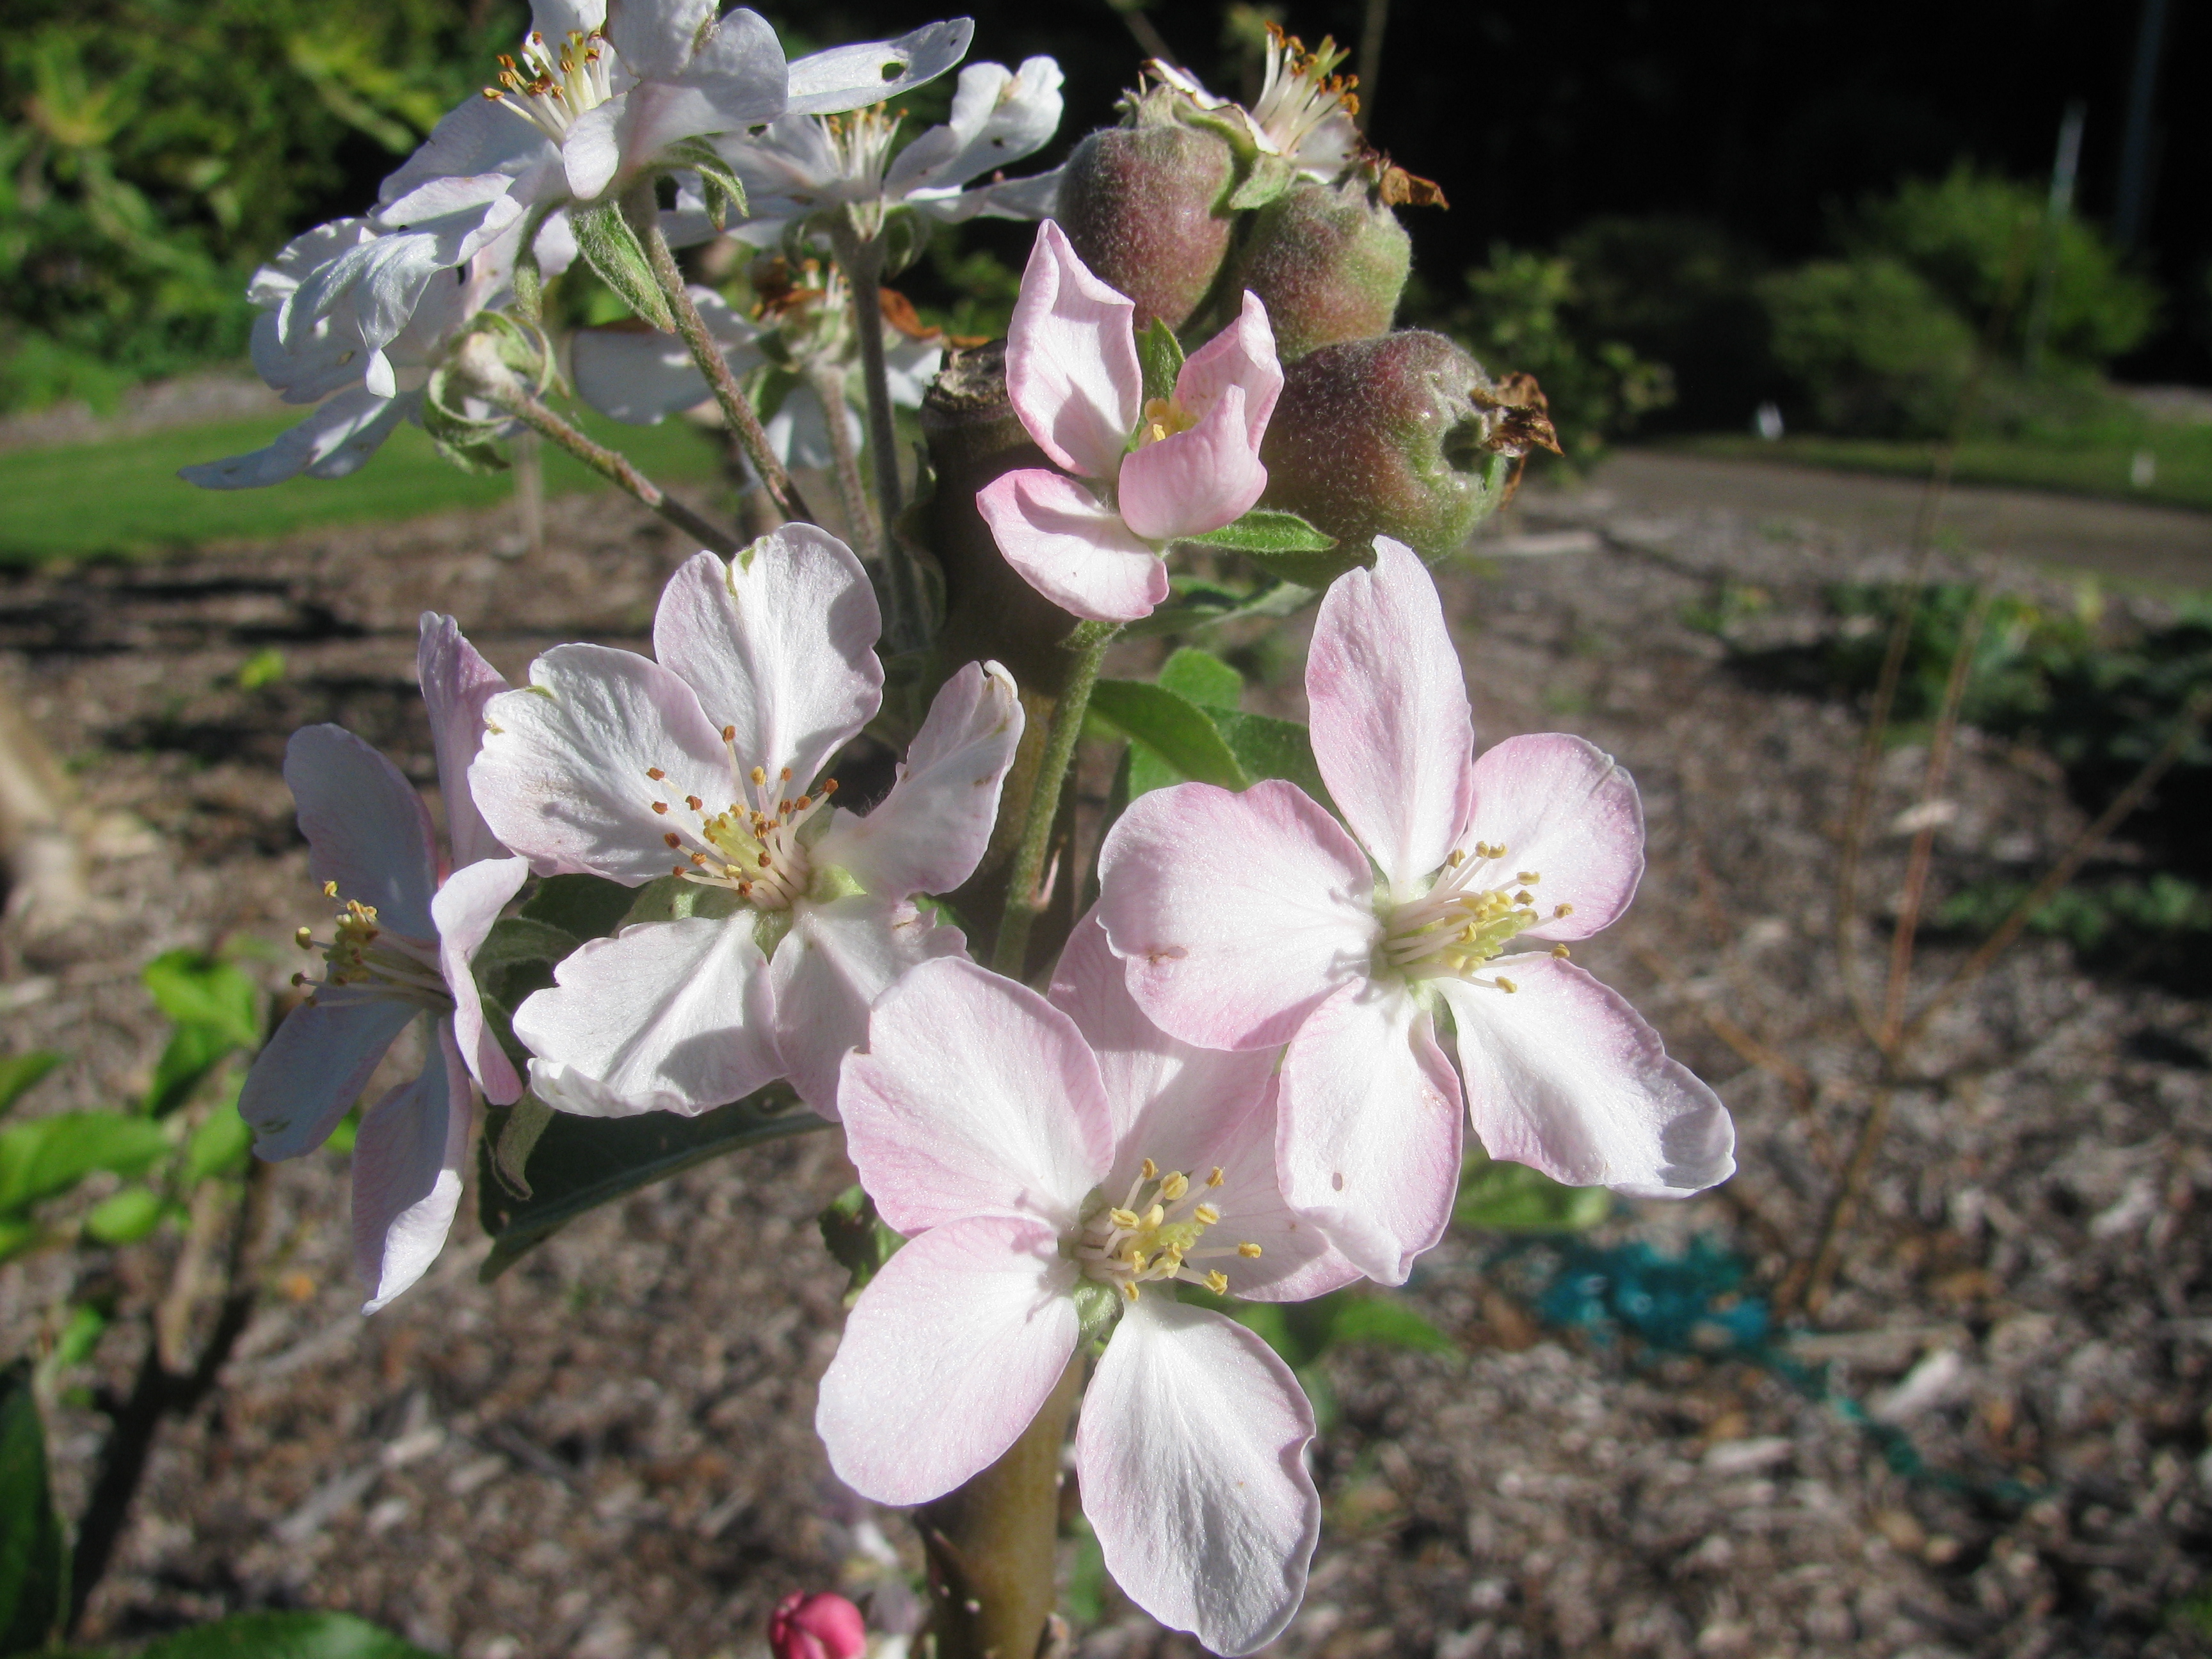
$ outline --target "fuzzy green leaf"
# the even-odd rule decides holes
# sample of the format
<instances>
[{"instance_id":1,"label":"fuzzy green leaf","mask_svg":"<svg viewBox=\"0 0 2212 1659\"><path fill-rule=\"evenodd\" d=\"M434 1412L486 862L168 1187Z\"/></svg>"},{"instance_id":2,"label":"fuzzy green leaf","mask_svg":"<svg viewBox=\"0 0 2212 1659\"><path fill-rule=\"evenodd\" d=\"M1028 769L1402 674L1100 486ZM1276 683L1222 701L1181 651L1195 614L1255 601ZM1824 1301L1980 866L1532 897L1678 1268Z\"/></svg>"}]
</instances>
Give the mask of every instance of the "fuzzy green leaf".
<instances>
[{"instance_id":1,"label":"fuzzy green leaf","mask_svg":"<svg viewBox=\"0 0 2212 1659\"><path fill-rule=\"evenodd\" d=\"M1164 687L1135 681L1100 680L1093 692L1091 714L1112 731L1151 750L1178 779L1211 783L1229 789L1243 789L1249 780L1206 712L1188 699ZM1144 792L1137 788L1133 759L1132 795Z\"/></svg>"},{"instance_id":2,"label":"fuzzy green leaf","mask_svg":"<svg viewBox=\"0 0 2212 1659\"><path fill-rule=\"evenodd\" d=\"M1309 729L1298 722L1232 710L1208 709L1209 718L1244 773L1252 781L1276 778L1295 783L1318 803L1328 806L1332 801L1312 752Z\"/></svg>"},{"instance_id":3,"label":"fuzzy green leaf","mask_svg":"<svg viewBox=\"0 0 2212 1659\"><path fill-rule=\"evenodd\" d=\"M635 230L615 204L608 203L571 212L570 221L580 252L597 276L640 317L663 332L674 332L674 316L653 273L644 248Z\"/></svg>"},{"instance_id":4,"label":"fuzzy green leaf","mask_svg":"<svg viewBox=\"0 0 2212 1659\"><path fill-rule=\"evenodd\" d=\"M1243 677L1233 666L1211 653L1194 647L1182 647L1172 653L1158 675L1158 684L1206 709L1235 711L1240 708L1244 687Z\"/></svg>"},{"instance_id":5,"label":"fuzzy green leaf","mask_svg":"<svg viewBox=\"0 0 2212 1659\"><path fill-rule=\"evenodd\" d=\"M1164 321L1155 319L1136 341L1142 375L1142 395L1146 401L1172 398L1185 354L1174 331Z\"/></svg>"},{"instance_id":6,"label":"fuzzy green leaf","mask_svg":"<svg viewBox=\"0 0 2212 1659\"><path fill-rule=\"evenodd\" d=\"M1242 553L1280 580L1309 588L1324 587L1337 577L1355 568L1371 568L1375 556L1368 544L1340 544L1294 514L1256 508L1229 526L1208 533L1182 538L1186 544Z\"/></svg>"}]
</instances>

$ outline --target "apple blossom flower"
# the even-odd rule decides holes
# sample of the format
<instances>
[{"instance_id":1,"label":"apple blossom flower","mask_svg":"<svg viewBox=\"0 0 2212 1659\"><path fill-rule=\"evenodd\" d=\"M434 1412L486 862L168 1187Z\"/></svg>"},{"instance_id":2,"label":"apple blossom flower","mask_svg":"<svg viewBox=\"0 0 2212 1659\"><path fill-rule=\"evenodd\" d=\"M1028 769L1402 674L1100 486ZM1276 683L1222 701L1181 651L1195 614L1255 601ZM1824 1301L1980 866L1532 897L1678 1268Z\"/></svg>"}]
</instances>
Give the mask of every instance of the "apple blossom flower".
<instances>
[{"instance_id":1,"label":"apple blossom flower","mask_svg":"<svg viewBox=\"0 0 2212 1659\"><path fill-rule=\"evenodd\" d=\"M890 794L865 817L835 807L836 780L815 783L831 757L878 710L879 611L860 564L844 544L814 526L792 523L726 562L703 550L682 566L663 590L653 633L658 660L595 645L561 645L535 659L527 688L491 699L471 787L491 830L542 873L589 873L633 886L673 876L665 919L644 920L581 945L515 1013L514 1032L530 1051L532 1089L549 1106L588 1116L708 1110L786 1076L815 1110L834 1117L839 1060L864 1034L868 1004L909 966L965 948L963 933L916 907L913 896L957 887L983 854L1023 720L1011 679L997 665L968 665L939 690Z\"/></svg>"},{"instance_id":2,"label":"apple blossom flower","mask_svg":"<svg viewBox=\"0 0 2212 1659\"><path fill-rule=\"evenodd\" d=\"M1272 21L1267 24L1261 91L1249 110L1211 93L1185 70L1158 59L1147 61L1145 73L1185 94L1200 112L1224 114L1239 130L1238 136L1259 153L1291 161L1303 176L1333 183L1368 152L1353 118L1358 111L1355 77L1333 73L1351 54L1325 37L1317 51L1307 52L1301 41Z\"/></svg>"},{"instance_id":3,"label":"apple blossom flower","mask_svg":"<svg viewBox=\"0 0 2212 1659\"><path fill-rule=\"evenodd\" d=\"M1137 1010L1097 921L1086 919L1062 957L1050 1000L960 957L914 969L875 1005L865 1048L845 1060L842 1105L848 1151L884 1222L909 1237L860 1294L820 1389L816 1425L839 1477L874 1502L907 1505L939 1497L996 1461L1026 1429L1089 1334L1107 1336L1081 1412L1074 1452L1082 1498L1110 1573L1146 1612L1226 1655L1249 1652L1279 1634L1301 1600L1321 1511L1302 1454L1315 1429L1310 1407L1287 1367L1256 1335L1223 1314L1176 1300L1179 1282L1261 1301L1298 1300L1349 1283L1358 1273L1285 1205L1274 1174L1276 1117L1272 1054L1205 1051L1167 1037Z\"/></svg>"},{"instance_id":4,"label":"apple blossom flower","mask_svg":"<svg viewBox=\"0 0 2212 1659\"><path fill-rule=\"evenodd\" d=\"M1603 929L1630 902L1643 869L1643 815L1633 782L1612 759L1580 738L1553 733L1506 738L1476 758L1462 676L1434 586L1420 561L1401 544L1378 537L1376 568L1340 577L1322 600L1306 668L1315 757L1352 835L1291 783L1264 781L1239 794L1191 783L1145 795L1125 812L1103 847L1100 914L1139 1005L1184 1041L1235 1049L1285 1049L1280 1168L1285 1196L1374 1279L1396 1284L1447 1224L1461 1161L1461 1086L1434 1039L1438 1003L1450 1011L1473 1127L1492 1156L1528 1164L1557 1180L1646 1196L1686 1196L1732 1174L1734 1132L1727 1110L1620 995L1567 960L1567 945ZM1523 937L1548 949L1513 950Z\"/></svg>"},{"instance_id":5,"label":"apple blossom flower","mask_svg":"<svg viewBox=\"0 0 2212 1659\"><path fill-rule=\"evenodd\" d=\"M1176 540L1223 528L1252 508L1267 483L1257 451L1284 380L1264 305L1247 291L1238 320L1182 362L1171 398L1145 401L1130 301L1089 271L1054 222L1041 226L1009 329L1006 375L1008 396L1025 429L1063 472L1032 469L1006 472L978 494L978 506L1006 561L1043 595L1079 617L1127 622L1147 615L1170 592L1162 550Z\"/></svg>"},{"instance_id":6,"label":"apple blossom flower","mask_svg":"<svg viewBox=\"0 0 2212 1659\"><path fill-rule=\"evenodd\" d=\"M237 1109L256 1133L255 1153L270 1161L297 1157L321 1145L362 1092L392 1042L421 1015L434 1025L422 1073L388 1092L364 1115L355 1146L352 1178L355 1265L373 1291L364 1312L374 1313L415 1282L440 1252L458 1206L473 1118L471 1079L495 1103L510 1103L521 1095L521 1080L486 1024L469 961L529 872L526 860L507 854L471 806L465 779L486 702L507 686L447 617L422 616L417 672L429 712L453 857L445 874L427 809L402 773L368 744L333 724L304 726L289 739L284 770L309 847L309 872L343 907L328 941L300 929L300 944L322 951L327 966L304 1004L289 1016L248 1073Z\"/></svg>"},{"instance_id":7,"label":"apple blossom flower","mask_svg":"<svg viewBox=\"0 0 2212 1659\"><path fill-rule=\"evenodd\" d=\"M404 233L332 262L304 287L283 322L289 343L355 289L376 344L398 333L438 270L459 266L536 210L612 200L637 179L680 166L672 147L797 113L830 113L873 103L945 72L964 55L973 28L966 19L932 24L895 40L839 47L787 64L767 21L744 8L716 17L716 0L534 0L532 32L495 83L447 114L414 155L381 185L378 219Z\"/></svg>"},{"instance_id":8,"label":"apple blossom flower","mask_svg":"<svg viewBox=\"0 0 2212 1659\"><path fill-rule=\"evenodd\" d=\"M959 222L977 216L1031 220L1048 213L1057 188L1056 173L967 188L972 179L1033 154L1053 138L1062 114L1061 70L1053 58L1026 59L1017 73L996 63L976 63L962 69L948 123L931 128L892 155L902 116L881 103L846 114L783 116L757 132L732 132L714 143L747 191L748 217L729 233L751 246L770 247L823 214L850 207L866 234L874 234L889 212L904 207L941 222ZM679 195L678 212L694 206L687 195Z\"/></svg>"},{"instance_id":9,"label":"apple blossom flower","mask_svg":"<svg viewBox=\"0 0 2212 1659\"><path fill-rule=\"evenodd\" d=\"M394 333L362 313L367 294L356 289L342 291L330 307L288 336L286 323L301 290L346 257L390 242L397 233L373 219L341 219L306 232L256 273L247 295L261 310L252 333L252 357L258 373L290 404L319 404L307 418L258 452L180 469L180 477L205 489L241 489L276 484L303 472L324 478L346 477L363 465L405 419L420 420L422 392L429 374L477 315L507 295L520 231L519 225L471 256L456 270L430 281ZM564 220L556 217L542 231L537 246L542 270L556 274L574 258L574 244Z\"/></svg>"},{"instance_id":10,"label":"apple blossom flower","mask_svg":"<svg viewBox=\"0 0 2212 1659\"><path fill-rule=\"evenodd\" d=\"M860 1610L850 1601L832 1592L793 1592L779 1601L770 1615L768 1639L772 1659L860 1659L866 1651L866 1627Z\"/></svg>"},{"instance_id":11,"label":"apple blossom flower","mask_svg":"<svg viewBox=\"0 0 2212 1659\"><path fill-rule=\"evenodd\" d=\"M689 290L703 323L736 376L785 368L775 384L781 395L763 407L763 427L772 450L787 466L828 468L836 463L826 410L806 371L810 360L824 360L854 395L860 392L858 355L842 275L832 267L817 287L793 289L760 323L740 314L714 290L696 285ZM681 339L631 325L580 329L571 343L571 365L578 397L593 407L627 424L656 424L670 415L713 406L713 397L688 348ZM885 321L887 386L894 404L916 410L943 360L944 335L933 328L912 335ZM839 410L852 452L862 447L862 426L848 401Z\"/></svg>"}]
</instances>

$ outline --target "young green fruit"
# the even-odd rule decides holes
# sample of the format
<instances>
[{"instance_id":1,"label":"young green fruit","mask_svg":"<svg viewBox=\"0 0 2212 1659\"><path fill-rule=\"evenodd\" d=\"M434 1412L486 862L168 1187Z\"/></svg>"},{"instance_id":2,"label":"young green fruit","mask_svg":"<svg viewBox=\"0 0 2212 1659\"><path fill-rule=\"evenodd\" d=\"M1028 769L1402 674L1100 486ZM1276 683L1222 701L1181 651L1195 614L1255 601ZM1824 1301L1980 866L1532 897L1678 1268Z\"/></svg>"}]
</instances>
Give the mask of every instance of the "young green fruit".
<instances>
[{"instance_id":1,"label":"young green fruit","mask_svg":"<svg viewBox=\"0 0 2212 1659\"><path fill-rule=\"evenodd\" d=\"M1055 216L1078 253L1095 275L1133 301L1138 332L1157 319L1178 328L1207 296L1228 252L1232 222L1222 204L1234 180L1237 160L1226 142L1211 131L1171 121L1140 121L1139 125L1096 131L1077 146L1064 170Z\"/></svg>"},{"instance_id":2,"label":"young green fruit","mask_svg":"<svg viewBox=\"0 0 2212 1659\"><path fill-rule=\"evenodd\" d=\"M1411 270L1411 240L1395 216L1358 173L1338 185L1303 179L1255 213L1238 264L1238 286L1257 294L1267 307L1280 356L1287 362L1328 343L1381 335L1389 329Z\"/></svg>"},{"instance_id":3,"label":"young green fruit","mask_svg":"<svg viewBox=\"0 0 2212 1659\"><path fill-rule=\"evenodd\" d=\"M1261 506L1295 513L1340 541L1360 541L1381 533L1400 539L1431 561L1454 550L1509 494L1530 447L1556 448L1540 392L1525 374L1495 384L1477 361L1446 337L1424 331L1403 331L1376 338L1346 341L1320 348L1286 368L1284 387L1260 451L1270 479Z\"/></svg>"}]
</instances>

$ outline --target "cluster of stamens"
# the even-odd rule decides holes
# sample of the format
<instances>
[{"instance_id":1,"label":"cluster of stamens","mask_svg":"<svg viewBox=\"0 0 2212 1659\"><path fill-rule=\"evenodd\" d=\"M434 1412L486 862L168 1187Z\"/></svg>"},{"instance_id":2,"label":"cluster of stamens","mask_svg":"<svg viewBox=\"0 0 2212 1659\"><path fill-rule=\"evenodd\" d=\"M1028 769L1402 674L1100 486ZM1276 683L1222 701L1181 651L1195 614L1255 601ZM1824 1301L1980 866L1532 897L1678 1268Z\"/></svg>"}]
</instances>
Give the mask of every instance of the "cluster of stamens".
<instances>
[{"instance_id":1,"label":"cluster of stamens","mask_svg":"<svg viewBox=\"0 0 2212 1659\"><path fill-rule=\"evenodd\" d=\"M1249 1241L1232 1246L1199 1247L1204 1233L1221 1220L1220 1211L1209 1197L1224 1185L1224 1171L1217 1166L1200 1184L1181 1171L1163 1172L1147 1158L1120 1206L1102 1209L1086 1220L1075 1247L1075 1256L1085 1277L1117 1288L1129 1303L1138 1301L1144 1283L1176 1279L1225 1295L1230 1281L1220 1270L1194 1268L1190 1262L1234 1257L1258 1259L1262 1248Z\"/></svg>"},{"instance_id":2,"label":"cluster of stamens","mask_svg":"<svg viewBox=\"0 0 2212 1659\"><path fill-rule=\"evenodd\" d=\"M296 972L291 979L294 987L370 988L438 1009L451 1006L451 998L435 950L382 927L375 908L356 900L344 900L343 909L335 916L331 939L316 939L308 927L299 927L294 939L300 949L323 952L326 970L320 980ZM325 897L340 897L335 880L323 885Z\"/></svg>"},{"instance_id":3,"label":"cluster of stamens","mask_svg":"<svg viewBox=\"0 0 2212 1659\"><path fill-rule=\"evenodd\" d=\"M1142 421L1136 434L1136 446L1139 447L1189 430L1198 423L1198 417L1184 407L1178 398L1170 398L1149 399L1144 405Z\"/></svg>"},{"instance_id":4,"label":"cluster of stamens","mask_svg":"<svg viewBox=\"0 0 2212 1659\"><path fill-rule=\"evenodd\" d=\"M559 143L579 115L607 101L612 94L609 71L611 52L600 30L569 32L556 58L541 33L531 33L520 59L501 54L499 84L483 88L485 98L504 104Z\"/></svg>"},{"instance_id":5,"label":"cluster of stamens","mask_svg":"<svg viewBox=\"0 0 2212 1659\"><path fill-rule=\"evenodd\" d=\"M861 233L872 235L879 226L883 206L880 198L884 173L906 112L890 110L887 105L878 104L846 113L815 117L832 148L838 184L833 187L832 198L845 198L860 211Z\"/></svg>"},{"instance_id":6,"label":"cluster of stamens","mask_svg":"<svg viewBox=\"0 0 2212 1659\"><path fill-rule=\"evenodd\" d=\"M734 755L735 727L726 726L720 735L731 748L732 773L739 781L739 799L723 810L710 812L700 796L685 795L678 805L663 798L650 800L651 811L676 824L663 835L664 842L684 859L672 866L672 873L690 882L724 888L762 909L786 909L808 890L812 872L799 832L803 825L830 802L838 786L834 778L824 782L819 794L781 795L793 779L791 769L783 767L773 778L762 765L742 769ZM653 766L645 775L653 784L665 782L665 770Z\"/></svg>"},{"instance_id":7,"label":"cluster of stamens","mask_svg":"<svg viewBox=\"0 0 2212 1659\"><path fill-rule=\"evenodd\" d=\"M1498 879L1510 849L1477 841L1469 850L1455 850L1430 891L1393 912L1382 950L1387 964L1413 979L1453 978L1510 994L1519 988L1504 975L1481 975L1478 970L1501 954L1515 936L1547 921L1572 915L1571 904L1555 904L1547 917L1539 911L1533 890L1541 879L1540 872L1523 870L1514 872L1510 884ZM1565 945L1556 945L1551 954L1563 957L1569 954Z\"/></svg>"},{"instance_id":8,"label":"cluster of stamens","mask_svg":"<svg viewBox=\"0 0 2212 1659\"><path fill-rule=\"evenodd\" d=\"M1346 118L1357 114L1359 106L1354 92L1358 77L1331 73L1350 54L1325 37L1317 51L1307 52L1299 38L1289 35L1278 25L1270 21L1262 89L1250 108L1253 120L1282 155L1293 155L1316 128L1340 111Z\"/></svg>"}]
</instances>

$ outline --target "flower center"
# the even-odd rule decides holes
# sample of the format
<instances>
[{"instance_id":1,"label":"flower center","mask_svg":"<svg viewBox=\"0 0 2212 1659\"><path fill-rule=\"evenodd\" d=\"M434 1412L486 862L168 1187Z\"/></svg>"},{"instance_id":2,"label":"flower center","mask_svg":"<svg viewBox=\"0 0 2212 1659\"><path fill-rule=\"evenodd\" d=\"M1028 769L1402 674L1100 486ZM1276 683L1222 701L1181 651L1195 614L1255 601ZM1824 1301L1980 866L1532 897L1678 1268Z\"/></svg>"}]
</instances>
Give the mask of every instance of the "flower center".
<instances>
[{"instance_id":1,"label":"flower center","mask_svg":"<svg viewBox=\"0 0 2212 1659\"><path fill-rule=\"evenodd\" d=\"M819 795L782 796L779 792L793 780L790 768L782 768L773 779L763 766L742 769L732 748L734 799L729 805L712 812L699 796L684 796L681 805L659 798L649 802L653 811L672 823L662 839L685 860L672 866L672 873L689 882L727 889L761 910L786 910L808 890L814 874L800 831L813 816L829 804L838 786L834 778L824 782ZM667 774L656 766L647 769L647 778L659 784ZM725 744L734 745L735 727L723 728Z\"/></svg>"},{"instance_id":2,"label":"flower center","mask_svg":"<svg viewBox=\"0 0 2212 1659\"><path fill-rule=\"evenodd\" d=\"M1516 983L1503 975L1481 976L1480 969L1503 953L1514 937L1547 920L1571 915L1571 904L1556 904L1548 918L1540 913L1533 890L1540 881L1540 872L1524 869L1506 875L1507 847L1476 842L1470 851L1455 850L1427 893L1397 907L1389 915L1381 950L1383 961L1411 979L1457 978L1480 987L1513 993ZM1556 957L1567 954L1563 945L1553 948Z\"/></svg>"},{"instance_id":3,"label":"flower center","mask_svg":"<svg viewBox=\"0 0 2212 1659\"><path fill-rule=\"evenodd\" d=\"M1229 1280L1218 1269L1200 1270L1188 1265L1194 1261L1239 1256L1255 1260L1262 1253L1260 1245L1248 1241L1233 1246L1200 1247L1203 1235L1223 1218L1211 1198L1224 1184L1224 1172L1217 1167L1200 1184L1181 1171L1163 1172L1147 1158L1120 1206L1102 1207L1087 1216L1074 1241L1073 1254L1085 1279L1119 1290L1128 1302L1137 1301L1143 1283L1175 1279L1225 1295Z\"/></svg>"},{"instance_id":4,"label":"flower center","mask_svg":"<svg viewBox=\"0 0 2212 1659\"><path fill-rule=\"evenodd\" d=\"M815 117L828 140L836 160L837 176L848 183L865 187L865 193L879 193L883 173L905 112L893 112L884 103L848 112Z\"/></svg>"},{"instance_id":5,"label":"flower center","mask_svg":"<svg viewBox=\"0 0 2212 1659\"><path fill-rule=\"evenodd\" d=\"M1347 119L1358 112L1357 77L1330 73L1350 55L1326 37L1316 52L1307 52L1301 40L1270 21L1262 90L1250 110L1254 123L1277 155L1295 155L1313 131L1340 111Z\"/></svg>"},{"instance_id":6,"label":"flower center","mask_svg":"<svg viewBox=\"0 0 2212 1659\"><path fill-rule=\"evenodd\" d=\"M320 950L325 963L325 976L318 981L301 972L292 976L294 987L313 986L316 992L342 988L370 995L395 998L441 1012L453 1006L434 947L381 927L375 908L350 899L335 918L331 939L318 940L306 926L297 930L294 940L301 950ZM324 884L325 897L340 897L335 881Z\"/></svg>"},{"instance_id":7,"label":"flower center","mask_svg":"<svg viewBox=\"0 0 2212 1659\"><path fill-rule=\"evenodd\" d=\"M1198 423L1199 417L1172 396L1166 398L1154 398L1147 401L1144 407L1142 422L1138 430L1135 447L1141 447L1189 430Z\"/></svg>"},{"instance_id":8,"label":"flower center","mask_svg":"<svg viewBox=\"0 0 2212 1659\"><path fill-rule=\"evenodd\" d=\"M525 45L520 64L515 58L501 54L499 85L483 88L485 98L505 105L559 144L580 115L607 101L612 95L609 72L613 53L600 29L587 33L571 30L556 57L542 33L532 32Z\"/></svg>"}]
</instances>

